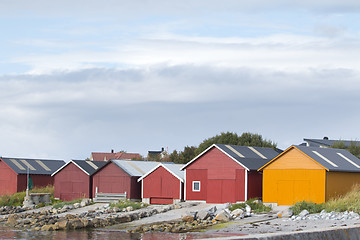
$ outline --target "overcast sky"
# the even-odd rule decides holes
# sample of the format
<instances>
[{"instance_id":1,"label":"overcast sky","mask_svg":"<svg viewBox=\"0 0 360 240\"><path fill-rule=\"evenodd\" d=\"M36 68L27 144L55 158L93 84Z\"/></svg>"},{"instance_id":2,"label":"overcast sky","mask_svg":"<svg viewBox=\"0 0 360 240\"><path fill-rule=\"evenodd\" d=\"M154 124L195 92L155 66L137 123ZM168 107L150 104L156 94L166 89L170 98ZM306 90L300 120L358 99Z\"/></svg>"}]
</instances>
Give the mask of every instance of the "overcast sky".
<instances>
[{"instance_id":1,"label":"overcast sky","mask_svg":"<svg viewBox=\"0 0 360 240\"><path fill-rule=\"evenodd\" d=\"M94 151L124 150L145 155L148 150L183 150L184 146L196 146L204 140L222 132L247 132L258 133L275 142L282 148L301 143L304 138L322 138L360 140L360 0L314 0L310 1L260 0L251 1L233 0L218 1L208 0L189 1L141 0L137 1L47 0L1 0L0 5L0 91L0 156L63 159L85 159Z\"/></svg>"}]
</instances>

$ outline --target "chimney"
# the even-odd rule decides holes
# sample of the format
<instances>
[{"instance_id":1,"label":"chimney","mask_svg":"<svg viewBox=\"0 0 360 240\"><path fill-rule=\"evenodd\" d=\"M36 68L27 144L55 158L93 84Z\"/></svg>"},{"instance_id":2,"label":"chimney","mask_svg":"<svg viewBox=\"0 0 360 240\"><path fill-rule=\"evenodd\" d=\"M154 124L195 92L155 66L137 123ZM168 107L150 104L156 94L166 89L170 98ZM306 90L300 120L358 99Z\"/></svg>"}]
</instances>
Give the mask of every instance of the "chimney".
<instances>
[{"instance_id":1,"label":"chimney","mask_svg":"<svg viewBox=\"0 0 360 240\"><path fill-rule=\"evenodd\" d=\"M329 140L329 138L325 136L323 139L324 140Z\"/></svg>"},{"instance_id":2,"label":"chimney","mask_svg":"<svg viewBox=\"0 0 360 240\"><path fill-rule=\"evenodd\" d=\"M111 153L114 153L114 151L115 150L111 149Z\"/></svg>"},{"instance_id":3,"label":"chimney","mask_svg":"<svg viewBox=\"0 0 360 240\"><path fill-rule=\"evenodd\" d=\"M161 152L164 152L164 147L162 147Z\"/></svg>"}]
</instances>

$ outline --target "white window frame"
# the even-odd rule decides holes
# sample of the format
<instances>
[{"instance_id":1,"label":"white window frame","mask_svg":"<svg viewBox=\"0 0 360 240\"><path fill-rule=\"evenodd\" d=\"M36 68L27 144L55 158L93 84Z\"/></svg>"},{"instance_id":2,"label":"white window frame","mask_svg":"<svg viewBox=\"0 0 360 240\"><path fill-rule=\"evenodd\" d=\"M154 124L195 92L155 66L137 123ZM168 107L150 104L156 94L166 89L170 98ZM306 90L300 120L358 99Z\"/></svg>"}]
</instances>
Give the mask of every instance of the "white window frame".
<instances>
[{"instance_id":1,"label":"white window frame","mask_svg":"<svg viewBox=\"0 0 360 240\"><path fill-rule=\"evenodd\" d=\"M201 182L199 181L192 181L192 191L195 192L200 192L201 188ZM199 187L200 188L196 189L194 187L197 182Z\"/></svg>"}]
</instances>

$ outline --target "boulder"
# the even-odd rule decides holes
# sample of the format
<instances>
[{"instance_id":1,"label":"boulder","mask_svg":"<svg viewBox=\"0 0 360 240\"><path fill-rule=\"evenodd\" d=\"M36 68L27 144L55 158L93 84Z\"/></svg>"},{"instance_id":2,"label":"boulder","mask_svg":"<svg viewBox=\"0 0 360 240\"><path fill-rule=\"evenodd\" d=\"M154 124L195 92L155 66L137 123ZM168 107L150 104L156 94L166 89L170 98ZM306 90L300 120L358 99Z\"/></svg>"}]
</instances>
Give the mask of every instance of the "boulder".
<instances>
[{"instance_id":1,"label":"boulder","mask_svg":"<svg viewBox=\"0 0 360 240\"><path fill-rule=\"evenodd\" d=\"M54 229L54 225L45 225L41 227L41 231L53 231Z\"/></svg>"},{"instance_id":2,"label":"boulder","mask_svg":"<svg viewBox=\"0 0 360 240\"><path fill-rule=\"evenodd\" d=\"M127 208L126 206L126 211L128 212L133 211L133 207L132 206L128 206Z\"/></svg>"},{"instance_id":3,"label":"boulder","mask_svg":"<svg viewBox=\"0 0 360 240\"><path fill-rule=\"evenodd\" d=\"M9 215L7 222L7 224L11 226L15 226L18 222L17 221L18 216L16 214L13 214Z\"/></svg>"},{"instance_id":4,"label":"boulder","mask_svg":"<svg viewBox=\"0 0 360 240\"><path fill-rule=\"evenodd\" d=\"M251 215L251 207L248 205L246 205L245 210L245 217L250 217Z\"/></svg>"},{"instance_id":5,"label":"boulder","mask_svg":"<svg viewBox=\"0 0 360 240\"><path fill-rule=\"evenodd\" d=\"M210 217L210 216L209 212L204 210L200 210L197 214L197 219L204 220L205 220Z\"/></svg>"},{"instance_id":6,"label":"boulder","mask_svg":"<svg viewBox=\"0 0 360 240\"><path fill-rule=\"evenodd\" d=\"M80 203L75 203L73 204L74 208L79 208L80 207Z\"/></svg>"},{"instance_id":7,"label":"boulder","mask_svg":"<svg viewBox=\"0 0 360 240\"><path fill-rule=\"evenodd\" d=\"M309 211L305 209L303 210L299 213L299 214L300 217L304 217L308 215L309 215Z\"/></svg>"},{"instance_id":8,"label":"boulder","mask_svg":"<svg viewBox=\"0 0 360 240\"><path fill-rule=\"evenodd\" d=\"M62 220L64 221L60 221L56 223L56 224L60 230L68 230L69 228L69 224L68 220Z\"/></svg>"},{"instance_id":9,"label":"boulder","mask_svg":"<svg viewBox=\"0 0 360 240\"><path fill-rule=\"evenodd\" d=\"M216 215L215 220L222 222L227 222L233 219L232 218L231 216L227 211L223 210L221 211Z\"/></svg>"},{"instance_id":10,"label":"boulder","mask_svg":"<svg viewBox=\"0 0 360 240\"><path fill-rule=\"evenodd\" d=\"M244 218L245 215L243 210L241 209L236 209L232 211L231 214L234 218Z\"/></svg>"},{"instance_id":11,"label":"boulder","mask_svg":"<svg viewBox=\"0 0 360 240\"><path fill-rule=\"evenodd\" d=\"M182 221L187 222L193 222L194 220L194 216L192 215L186 215L182 217Z\"/></svg>"}]
</instances>

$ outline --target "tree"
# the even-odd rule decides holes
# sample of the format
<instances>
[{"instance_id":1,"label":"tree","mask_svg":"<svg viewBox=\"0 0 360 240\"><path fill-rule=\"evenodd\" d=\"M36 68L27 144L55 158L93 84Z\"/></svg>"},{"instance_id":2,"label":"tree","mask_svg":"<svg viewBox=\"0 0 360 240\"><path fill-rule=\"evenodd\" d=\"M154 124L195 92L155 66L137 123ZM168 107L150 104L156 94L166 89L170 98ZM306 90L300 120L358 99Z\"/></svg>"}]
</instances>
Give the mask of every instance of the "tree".
<instances>
[{"instance_id":1,"label":"tree","mask_svg":"<svg viewBox=\"0 0 360 240\"><path fill-rule=\"evenodd\" d=\"M346 146L344 142L341 140L334 142L334 144L330 147L340 149L344 149L348 151L358 158L360 158L360 145L355 141L351 141L351 142L349 146Z\"/></svg>"},{"instance_id":2,"label":"tree","mask_svg":"<svg viewBox=\"0 0 360 240\"><path fill-rule=\"evenodd\" d=\"M269 140L263 139L262 135L246 132L239 136L235 133L231 132L228 132L224 133L224 132L219 135L209 138L203 141L196 150L196 155L200 154L201 153L213 144L222 144L237 145L246 146L267 147L276 148L276 143L273 142Z\"/></svg>"},{"instance_id":3,"label":"tree","mask_svg":"<svg viewBox=\"0 0 360 240\"><path fill-rule=\"evenodd\" d=\"M273 141L263 139L261 135L257 134L249 133L243 133L240 137L235 133L230 132L226 132L204 140L198 147L192 146L186 146L183 151L177 152L175 149L169 157L169 160L176 163L180 163L184 164L190 161L209 147L213 144L224 144L235 145L248 146L267 147L276 148L276 143L272 142Z\"/></svg>"}]
</instances>

